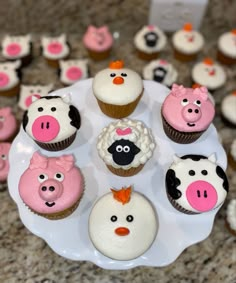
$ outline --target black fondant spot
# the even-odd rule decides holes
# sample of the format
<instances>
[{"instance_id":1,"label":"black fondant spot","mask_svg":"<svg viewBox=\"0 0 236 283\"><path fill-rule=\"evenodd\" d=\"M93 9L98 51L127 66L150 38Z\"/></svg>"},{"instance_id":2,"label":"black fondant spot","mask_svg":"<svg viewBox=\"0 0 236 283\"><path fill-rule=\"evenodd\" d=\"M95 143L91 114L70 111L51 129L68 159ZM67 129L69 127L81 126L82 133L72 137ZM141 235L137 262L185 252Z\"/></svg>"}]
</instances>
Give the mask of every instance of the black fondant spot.
<instances>
[{"instance_id":1,"label":"black fondant spot","mask_svg":"<svg viewBox=\"0 0 236 283\"><path fill-rule=\"evenodd\" d=\"M134 218L132 215L128 215L126 218L126 219L128 222L132 222Z\"/></svg>"},{"instance_id":2,"label":"black fondant spot","mask_svg":"<svg viewBox=\"0 0 236 283\"><path fill-rule=\"evenodd\" d=\"M162 67L158 67L154 69L153 70L153 80L157 82L161 82L159 83L163 82L164 78L166 77L167 71L167 70Z\"/></svg>"},{"instance_id":3,"label":"black fondant spot","mask_svg":"<svg viewBox=\"0 0 236 283\"><path fill-rule=\"evenodd\" d=\"M115 77L117 75L115 73L111 73L110 75L111 77Z\"/></svg>"},{"instance_id":4,"label":"black fondant spot","mask_svg":"<svg viewBox=\"0 0 236 283\"><path fill-rule=\"evenodd\" d=\"M173 169L169 169L166 174L165 183L166 181L166 188L169 195L174 199L179 199L182 195L181 191L176 188L181 184L181 181L176 177L175 172Z\"/></svg>"},{"instance_id":5,"label":"black fondant spot","mask_svg":"<svg viewBox=\"0 0 236 283\"><path fill-rule=\"evenodd\" d=\"M25 132L25 129L28 123L28 112L27 109L24 113L22 123L22 125Z\"/></svg>"},{"instance_id":6,"label":"black fondant spot","mask_svg":"<svg viewBox=\"0 0 236 283\"><path fill-rule=\"evenodd\" d=\"M52 107L51 110L53 112L57 111L56 110L56 107Z\"/></svg>"},{"instance_id":7,"label":"black fondant spot","mask_svg":"<svg viewBox=\"0 0 236 283\"><path fill-rule=\"evenodd\" d=\"M202 170L201 173L206 176L208 174L207 170Z\"/></svg>"},{"instance_id":8,"label":"black fondant spot","mask_svg":"<svg viewBox=\"0 0 236 283\"><path fill-rule=\"evenodd\" d=\"M145 42L147 46L152 47L156 46L156 45L158 41L158 35L154 32L149 32L144 35Z\"/></svg>"},{"instance_id":9,"label":"black fondant spot","mask_svg":"<svg viewBox=\"0 0 236 283\"><path fill-rule=\"evenodd\" d=\"M44 203L49 207L51 207L55 205L55 202L50 203L48 202Z\"/></svg>"},{"instance_id":10,"label":"black fondant spot","mask_svg":"<svg viewBox=\"0 0 236 283\"><path fill-rule=\"evenodd\" d=\"M38 98L41 99L45 99L49 100L58 98L62 98L59 96L45 96Z\"/></svg>"},{"instance_id":11,"label":"black fondant spot","mask_svg":"<svg viewBox=\"0 0 236 283\"><path fill-rule=\"evenodd\" d=\"M223 178L223 187L228 193L229 188L229 184L227 178L227 177L224 171L221 167L217 165L216 168L216 173L222 180Z\"/></svg>"},{"instance_id":12,"label":"black fondant spot","mask_svg":"<svg viewBox=\"0 0 236 283\"><path fill-rule=\"evenodd\" d=\"M79 129L81 124L81 120L80 115L78 110L75 106L71 105L70 104L69 116L71 120L70 124L76 128Z\"/></svg>"},{"instance_id":13,"label":"black fondant spot","mask_svg":"<svg viewBox=\"0 0 236 283\"><path fill-rule=\"evenodd\" d=\"M113 215L114 216L111 216L110 220L113 222L117 221L118 217L117 219L117 216Z\"/></svg>"},{"instance_id":14,"label":"black fondant spot","mask_svg":"<svg viewBox=\"0 0 236 283\"><path fill-rule=\"evenodd\" d=\"M125 73L121 73L122 78L123 77L127 77L127 74Z\"/></svg>"},{"instance_id":15,"label":"black fondant spot","mask_svg":"<svg viewBox=\"0 0 236 283\"><path fill-rule=\"evenodd\" d=\"M188 158L193 160L194 161L198 161L202 159L207 159L207 157L200 155L185 155L180 158L184 160L187 159L188 159Z\"/></svg>"},{"instance_id":16,"label":"black fondant spot","mask_svg":"<svg viewBox=\"0 0 236 283\"><path fill-rule=\"evenodd\" d=\"M189 173L190 176L194 176L195 175L195 171L194 170L190 170Z\"/></svg>"},{"instance_id":17,"label":"black fondant spot","mask_svg":"<svg viewBox=\"0 0 236 283\"><path fill-rule=\"evenodd\" d=\"M43 107L39 107L38 110L40 112L44 111L43 110Z\"/></svg>"}]
</instances>

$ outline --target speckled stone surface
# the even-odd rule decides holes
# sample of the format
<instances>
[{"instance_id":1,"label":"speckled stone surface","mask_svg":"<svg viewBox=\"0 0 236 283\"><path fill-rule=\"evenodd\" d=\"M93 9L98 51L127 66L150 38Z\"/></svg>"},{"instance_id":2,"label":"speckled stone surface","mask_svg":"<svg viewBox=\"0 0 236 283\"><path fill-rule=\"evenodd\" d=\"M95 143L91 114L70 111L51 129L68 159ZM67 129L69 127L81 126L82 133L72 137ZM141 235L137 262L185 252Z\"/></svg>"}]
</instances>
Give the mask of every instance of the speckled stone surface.
<instances>
[{"instance_id":1,"label":"speckled stone surface","mask_svg":"<svg viewBox=\"0 0 236 283\"><path fill-rule=\"evenodd\" d=\"M26 229L20 220L16 205L10 197L6 188L0 187L0 282L33 282L55 283L62 282L146 282L179 282L183 283L196 282L215 282L236 283L236 237L230 234L225 227L225 212L228 201L232 198L236 198L236 173L228 166L227 173L230 183L230 191L225 204L217 215L212 232L206 240L185 250L174 263L164 268L148 267L139 267L126 271L110 271L104 270L88 262L76 262L65 259L54 253L43 240L35 236ZM147 21L148 9L148 1L137 0L133 1L106 0L102 1L49 1L43 0L39 1L23 0L21 1L0 1L0 23L2 35L7 32L16 34L29 32L33 33L34 48L33 63L23 70L23 83L36 84L54 83L56 89L62 87L58 79L56 71L47 66L40 54L39 45L40 34L45 33L58 34L65 31L68 35L72 48L71 58L87 57L87 53L82 44L81 37L89 23L100 25L105 23L109 25L112 31L120 32L120 37L115 43L111 58L108 60L97 63L90 61L90 67L92 76L99 70L106 67L110 59L123 58L126 66L140 72L146 63L137 58L132 43L134 32ZM201 30L206 38L207 44L198 59L211 55L215 59L216 51L216 40L222 32L236 27L236 1L230 0L211 0ZM236 136L236 129L228 128L222 121L220 117L220 103L225 94L236 88L236 67L224 67L227 74L227 83L225 87L215 92L217 114L214 123L218 130L227 152L232 141ZM170 60L179 72L178 82L187 86L191 86L190 71L193 63L181 63L174 60L169 40L168 46L162 54L162 57ZM0 97L0 107L11 105L20 121L23 113L17 109L15 98L6 98Z\"/></svg>"}]
</instances>

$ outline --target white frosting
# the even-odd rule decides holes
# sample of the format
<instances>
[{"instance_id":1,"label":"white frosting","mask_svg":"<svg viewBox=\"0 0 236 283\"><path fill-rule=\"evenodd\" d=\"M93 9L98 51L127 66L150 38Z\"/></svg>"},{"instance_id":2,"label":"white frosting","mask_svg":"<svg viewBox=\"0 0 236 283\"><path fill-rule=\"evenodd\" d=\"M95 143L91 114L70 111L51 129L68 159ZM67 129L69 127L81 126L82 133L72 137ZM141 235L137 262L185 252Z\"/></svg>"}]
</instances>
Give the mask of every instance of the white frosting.
<instances>
[{"instance_id":1,"label":"white frosting","mask_svg":"<svg viewBox=\"0 0 236 283\"><path fill-rule=\"evenodd\" d=\"M236 163L236 139L234 139L231 145L230 149L230 153Z\"/></svg>"},{"instance_id":2,"label":"white frosting","mask_svg":"<svg viewBox=\"0 0 236 283\"><path fill-rule=\"evenodd\" d=\"M146 53L150 53L149 54L160 51L164 48L167 42L167 39L163 31L156 26L151 26L151 30L149 27L150 26L145 26L139 31L138 31L134 38L134 44L136 48ZM157 34L158 38L157 43L155 46L148 46L146 43L144 36L149 32L153 32Z\"/></svg>"},{"instance_id":3,"label":"white frosting","mask_svg":"<svg viewBox=\"0 0 236 283\"><path fill-rule=\"evenodd\" d=\"M31 35L27 34L29 35L19 36L13 36L7 35L3 38L2 45L2 52L3 56L7 59L16 59L24 57L30 54L31 50ZM20 50L19 54L15 55L13 54L9 54L9 52L7 52L7 47L14 42L20 46Z\"/></svg>"},{"instance_id":4,"label":"white frosting","mask_svg":"<svg viewBox=\"0 0 236 283\"><path fill-rule=\"evenodd\" d=\"M221 35L218 40L218 47L221 52L227 56L231 57L232 58L236 59L236 35L231 32L228 32Z\"/></svg>"},{"instance_id":5,"label":"white frosting","mask_svg":"<svg viewBox=\"0 0 236 283\"><path fill-rule=\"evenodd\" d=\"M118 260L130 260L136 258L146 252L152 244L156 236L158 228L158 221L154 210L150 202L142 195L136 192L132 192L130 202L123 204L115 199L114 198L112 193L109 193L103 196L96 202L91 211L89 219L89 235L92 242L96 248L98 250L107 257ZM124 227L129 229L129 234L124 236L120 236L115 233L115 229L119 227ZM133 215L133 221L129 223L126 219L128 215ZM117 217L117 221L113 222L111 220L112 215Z\"/></svg>"},{"instance_id":6,"label":"white frosting","mask_svg":"<svg viewBox=\"0 0 236 283\"><path fill-rule=\"evenodd\" d=\"M236 199L231 199L227 207L227 221L231 229L236 231Z\"/></svg>"},{"instance_id":7,"label":"white frosting","mask_svg":"<svg viewBox=\"0 0 236 283\"><path fill-rule=\"evenodd\" d=\"M163 76L163 71L159 70L154 71L156 70L155 69L160 67L164 69L166 72L166 73L163 78L165 78L160 82L163 84L167 86L171 86L177 80L178 74L176 70L171 63L161 59L157 60L154 60L152 61L143 68L143 78L147 80L155 80L154 75L159 76Z\"/></svg>"},{"instance_id":8,"label":"white frosting","mask_svg":"<svg viewBox=\"0 0 236 283\"><path fill-rule=\"evenodd\" d=\"M51 84L47 85L21 85L20 87L20 91L18 105L22 110L24 110L28 109L29 106L27 106L27 97L29 100L33 100L35 98L30 99L30 97L34 96L39 97L45 96L53 89L53 85Z\"/></svg>"},{"instance_id":9,"label":"white frosting","mask_svg":"<svg viewBox=\"0 0 236 283\"><path fill-rule=\"evenodd\" d=\"M225 96L222 101L221 106L221 110L224 117L228 120L235 125L236 125L236 95L234 95L230 94L230 95Z\"/></svg>"},{"instance_id":10,"label":"white frosting","mask_svg":"<svg viewBox=\"0 0 236 283\"><path fill-rule=\"evenodd\" d=\"M214 209L221 205L224 201L227 195L226 191L223 187L223 179L218 176L216 172L216 168L217 164L213 161L211 161L212 155L206 159L201 159L198 161L194 161L189 158L184 160L177 157L174 158L176 159L174 162L169 168L174 170L177 178L180 180L181 184L176 188L183 193L181 197L175 200L180 206L189 211L197 213L202 213L190 205L190 204L187 198L186 193L188 186L192 183L199 180L204 181L209 183L213 186L217 193L217 201L213 209ZM195 171L195 175L191 176L189 173L190 169ZM207 170L207 175L204 175L200 172L203 170Z\"/></svg>"},{"instance_id":11,"label":"white frosting","mask_svg":"<svg viewBox=\"0 0 236 283\"><path fill-rule=\"evenodd\" d=\"M25 129L28 135L34 139L32 128L34 121L39 117L46 115L53 116L59 123L60 127L59 132L55 138L49 142L44 142L45 144L50 143L55 143L61 141L62 141L67 138L74 134L77 130L74 126L71 125L71 120L68 115L70 109L70 105L66 100L66 99L58 97L60 98L48 99L39 99L33 102L28 109L28 121L27 125ZM39 106L43 108L43 111L39 112L38 110ZM51 110L52 106L56 108L56 111L52 112Z\"/></svg>"},{"instance_id":12,"label":"white frosting","mask_svg":"<svg viewBox=\"0 0 236 283\"><path fill-rule=\"evenodd\" d=\"M70 85L79 80L77 80L70 78L67 74L68 69L71 68L75 67L81 70L81 77L78 79L81 80L88 78L88 60L86 59L79 59L75 60L70 59L72 60L60 60L59 63L61 73L60 74L60 79L62 83L66 85Z\"/></svg>"},{"instance_id":13,"label":"white frosting","mask_svg":"<svg viewBox=\"0 0 236 283\"><path fill-rule=\"evenodd\" d=\"M219 88L225 84L226 80L226 74L224 70L219 64L215 63L212 65L205 64L204 62L200 62L196 64L195 64L192 70L192 77L195 82L212 90ZM212 72L215 72L214 75L211 75Z\"/></svg>"},{"instance_id":14,"label":"white frosting","mask_svg":"<svg viewBox=\"0 0 236 283\"><path fill-rule=\"evenodd\" d=\"M14 87L19 84L19 78L16 72L16 70L20 67L21 63L20 60L15 60L17 61L0 63L0 78L2 74L7 77L8 77L8 82L4 85L0 84L0 91L8 90Z\"/></svg>"},{"instance_id":15,"label":"white frosting","mask_svg":"<svg viewBox=\"0 0 236 283\"><path fill-rule=\"evenodd\" d=\"M150 129L145 126L141 121L132 120L128 119L123 119L111 123L106 127L102 131L98 138L97 147L98 153L105 163L105 164L110 165L115 168L121 168L127 170L133 167L137 167L141 164L145 164L152 156L155 148L155 142ZM114 161L111 153L108 152L108 148L116 141L122 139L128 140L134 143L140 150L139 154L136 154L133 160L130 164L123 166L117 164ZM129 128L131 129L131 133L124 135L118 135L116 131L119 128L123 130Z\"/></svg>"},{"instance_id":16,"label":"white frosting","mask_svg":"<svg viewBox=\"0 0 236 283\"><path fill-rule=\"evenodd\" d=\"M41 44L43 51L43 56L49 59L55 59L55 60L59 59L63 59L68 56L70 51L69 47L67 43L66 35L64 34L61 35L57 37L51 37L45 36L41 38ZM62 45L62 49L60 53L56 54L51 53L47 48L50 43L58 43Z\"/></svg>"},{"instance_id":17,"label":"white frosting","mask_svg":"<svg viewBox=\"0 0 236 283\"><path fill-rule=\"evenodd\" d=\"M120 105L125 105L130 103L136 100L143 90L143 83L141 78L138 73L132 70L124 68L120 69L114 69L106 68L95 75L92 86L94 94L98 99L104 102L109 104ZM124 84L113 84L113 79L118 76L122 77L124 80ZM116 77L111 77L110 74L116 74ZM122 74L127 74L126 77L120 75Z\"/></svg>"},{"instance_id":18,"label":"white frosting","mask_svg":"<svg viewBox=\"0 0 236 283\"><path fill-rule=\"evenodd\" d=\"M180 31L175 32L172 38L172 42L174 46L174 48L183 53L188 54L194 54L200 51L203 47L204 43L204 39L202 35L197 31L194 30L192 31L178 30Z\"/></svg>"}]
</instances>

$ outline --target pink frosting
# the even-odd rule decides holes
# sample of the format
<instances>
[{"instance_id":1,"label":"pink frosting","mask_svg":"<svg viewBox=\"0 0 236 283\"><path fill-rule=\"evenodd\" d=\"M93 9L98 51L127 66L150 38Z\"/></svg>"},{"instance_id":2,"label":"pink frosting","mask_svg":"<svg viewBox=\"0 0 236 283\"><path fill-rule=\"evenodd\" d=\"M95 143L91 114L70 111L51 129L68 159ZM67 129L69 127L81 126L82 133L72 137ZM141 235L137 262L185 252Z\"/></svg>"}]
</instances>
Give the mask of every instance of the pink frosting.
<instances>
[{"instance_id":1,"label":"pink frosting","mask_svg":"<svg viewBox=\"0 0 236 283\"><path fill-rule=\"evenodd\" d=\"M10 107L0 108L0 141L5 141L12 137L12 136L15 132L17 127L17 122L14 115L13 115Z\"/></svg>"},{"instance_id":2,"label":"pink frosting","mask_svg":"<svg viewBox=\"0 0 236 283\"><path fill-rule=\"evenodd\" d=\"M108 27L107 26L103 26L99 28L97 28L94 26L90 25L85 33L83 38L83 42L86 48L93 50L97 52L101 52L107 50L111 47L113 43L113 39L112 35L109 31Z\"/></svg>"},{"instance_id":3,"label":"pink frosting","mask_svg":"<svg viewBox=\"0 0 236 283\"><path fill-rule=\"evenodd\" d=\"M11 145L10 143L0 143L0 182L2 182L6 181L8 175L9 169L9 165L8 156Z\"/></svg>"},{"instance_id":4,"label":"pink frosting","mask_svg":"<svg viewBox=\"0 0 236 283\"><path fill-rule=\"evenodd\" d=\"M187 132L191 132L202 131L208 128L214 117L215 113L214 106L208 97L208 91L205 87L195 88L197 89L187 88L174 84L170 93L166 98L162 106L162 114L166 121L174 128L179 131Z\"/></svg>"},{"instance_id":5,"label":"pink frosting","mask_svg":"<svg viewBox=\"0 0 236 283\"><path fill-rule=\"evenodd\" d=\"M9 44L6 48L7 54L11 56L16 56L20 54L21 50L22 49L20 44L18 43L13 43Z\"/></svg>"},{"instance_id":6,"label":"pink frosting","mask_svg":"<svg viewBox=\"0 0 236 283\"><path fill-rule=\"evenodd\" d=\"M59 157L50 157L48 158L41 155L36 151L31 158L29 167L26 170L21 177L19 183L19 192L23 202L33 210L41 214L47 214L60 212L72 206L77 202L82 195L83 191L83 179L79 168L75 166L73 155L63 155Z\"/></svg>"}]
</instances>

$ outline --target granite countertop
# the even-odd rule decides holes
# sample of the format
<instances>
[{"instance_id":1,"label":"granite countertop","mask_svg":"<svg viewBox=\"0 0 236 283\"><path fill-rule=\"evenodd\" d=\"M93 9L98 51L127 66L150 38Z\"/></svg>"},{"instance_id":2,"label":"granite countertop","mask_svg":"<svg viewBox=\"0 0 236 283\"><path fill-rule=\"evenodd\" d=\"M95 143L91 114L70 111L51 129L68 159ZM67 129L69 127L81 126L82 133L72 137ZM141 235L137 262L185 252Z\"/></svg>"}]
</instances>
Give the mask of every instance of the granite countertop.
<instances>
[{"instance_id":1,"label":"granite countertop","mask_svg":"<svg viewBox=\"0 0 236 283\"><path fill-rule=\"evenodd\" d=\"M78 262L68 260L54 253L44 241L27 230L20 220L16 204L10 197L7 188L1 187L0 195L0 271L0 282L42 282L46 283L71 282L161 282L213 282L236 283L236 237L230 234L225 226L226 207L229 200L236 197L236 175L232 168L228 167L227 172L230 185L230 190L226 202L217 215L212 232L208 238L200 243L190 247L183 252L174 263L164 268L151 267L138 267L125 271L114 271L102 269L89 262ZM33 37L34 43L34 54L32 63L23 70L22 82L26 84L40 84L54 83L55 89L62 87L55 70L47 66L40 54L39 45L40 33L36 30ZM132 42L132 37L122 32L121 26L114 30L120 32L120 37L116 42L110 59L95 63L90 60L91 77L99 70L106 67L111 59L123 59L127 67L135 70L140 73L146 62L137 58ZM206 56L216 57L216 40L221 32L233 27L234 21L228 22L224 19L224 25L217 21L223 13L218 1L211 1L212 10L209 8L201 30L207 39L207 43L199 57L199 61ZM214 124L218 130L224 146L227 152L232 141L236 136L236 129L228 128L222 121L220 115L220 104L223 97L232 90L236 89L236 66L231 67L224 67L227 74L227 83L223 88L213 93L216 103L216 110L217 114L214 120ZM182 63L173 59L173 53L169 43L161 57L170 60L179 72L178 82L187 86L191 86L190 71L194 63ZM71 57L88 57L81 41L81 34L72 31L68 36L72 47ZM20 121L23 113L17 107L17 98L8 98L0 97L0 107L11 105ZM147 13L147 5L142 7L141 15ZM222 1L229 6L232 1ZM98 5L97 1L93 1Z\"/></svg>"}]
</instances>

